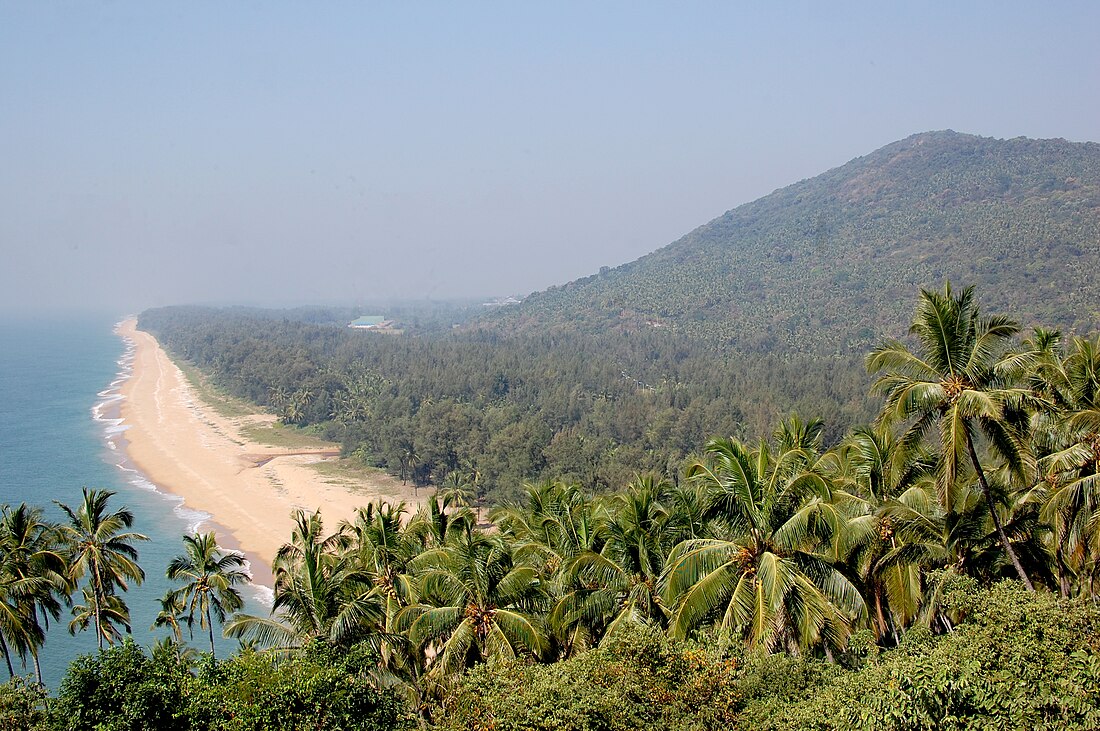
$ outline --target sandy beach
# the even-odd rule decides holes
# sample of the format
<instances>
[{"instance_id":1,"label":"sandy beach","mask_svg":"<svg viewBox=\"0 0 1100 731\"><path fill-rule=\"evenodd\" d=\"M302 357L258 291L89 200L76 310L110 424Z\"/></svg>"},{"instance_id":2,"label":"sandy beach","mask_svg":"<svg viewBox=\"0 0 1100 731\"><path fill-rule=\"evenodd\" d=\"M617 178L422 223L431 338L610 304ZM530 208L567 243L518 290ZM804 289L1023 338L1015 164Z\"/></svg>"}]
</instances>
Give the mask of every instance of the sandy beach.
<instances>
[{"instance_id":1,"label":"sandy beach","mask_svg":"<svg viewBox=\"0 0 1100 731\"><path fill-rule=\"evenodd\" d=\"M241 433L249 426L268 425L275 419L270 415L260 414L226 417L204 401L152 336L136 329L135 319L120 323L117 334L135 345L132 373L122 387L121 417L126 425L127 453L136 466L162 490L182 497L187 506L210 514L222 544L239 548L249 558L256 583L270 585L270 563L279 547L289 539L293 523L291 516L296 509L311 511L320 508L327 529L334 530L340 521L352 517L357 508L380 498L392 501L405 500L413 513L428 493L423 489L417 498L412 487L384 474L367 478L331 477L318 472L317 463L338 460L338 445L323 445L307 448L281 448L252 441Z\"/></svg>"}]
</instances>

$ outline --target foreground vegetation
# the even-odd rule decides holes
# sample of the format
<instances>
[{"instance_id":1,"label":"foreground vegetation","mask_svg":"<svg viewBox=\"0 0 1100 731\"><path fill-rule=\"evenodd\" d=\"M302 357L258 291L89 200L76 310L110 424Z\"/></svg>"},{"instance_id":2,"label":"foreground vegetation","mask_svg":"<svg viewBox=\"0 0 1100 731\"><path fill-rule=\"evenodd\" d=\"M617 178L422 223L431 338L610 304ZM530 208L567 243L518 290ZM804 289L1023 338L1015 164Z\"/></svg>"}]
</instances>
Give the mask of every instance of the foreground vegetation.
<instances>
[{"instance_id":1,"label":"foreground vegetation","mask_svg":"<svg viewBox=\"0 0 1100 731\"><path fill-rule=\"evenodd\" d=\"M209 542L193 537L176 566L185 585L166 597L162 623L178 633L150 655L128 644L75 662L57 698L47 703L32 686L8 685L0 709L25 727L86 728L344 728L423 726L481 729L624 729L653 724L674 728L1094 728L1100 720L1100 614L1097 579L1100 546L1100 341L1037 330L1021 341L1013 321L980 315L972 289L922 293L908 343L889 341L866 358L884 406L878 419L826 449L821 421L789 417L766 439L713 438L675 481L656 474L639 475L617 493L594 494L573 482L544 481L526 485L521 499L494 508L491 531L479 528L475 481L450 479L419 514L407 517L403 505L369 504L350 523L326 527L320 514L299 513L293 534L274 560L276 605L270 618L233 613L234 566ZM16 624L0 625L11 647L35 647L43 596L63 601L56 588L22 589L13 546L4 527L3 607L26 628L14 645ZM179 628L220 616L204 595L227 610L226 634L246 643L234 658L195 660ZM116 592L79 609L103 620L119 605ZM58 556L72 568L76 543L61 541Z\"/></svg>"}]
</instances>

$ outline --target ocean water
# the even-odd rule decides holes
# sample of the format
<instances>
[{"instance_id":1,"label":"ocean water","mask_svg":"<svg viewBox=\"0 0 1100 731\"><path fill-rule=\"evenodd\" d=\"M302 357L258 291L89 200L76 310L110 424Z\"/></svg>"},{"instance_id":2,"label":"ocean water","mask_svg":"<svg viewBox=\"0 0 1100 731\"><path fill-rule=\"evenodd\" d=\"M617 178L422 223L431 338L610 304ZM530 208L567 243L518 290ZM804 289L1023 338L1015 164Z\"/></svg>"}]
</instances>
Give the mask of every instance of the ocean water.
<instances>
[{"instance_id":1,"label":"ocean water","mask_svg":"<svg viewBox=\"0 0 1100 731\"><path fill-rule=\"evenodd\" d=\"M110 508L128 507L135 515L133 530L151 538L136 545L146 578L142 586L132 586L124 597L130 609L133 638L143 646L170 634L167 629L150 630L161 598L170 584L164 574L171 557L182 552L182 535L205 527L208 516L186 507L179 498L162 493L129 463L125 454L125 424L118 418L119 388L130 367L131 353L113 330L117 318L78 316L66 319L0 320L0 503L15 505L22 502L43 507L50 519L60 521L64 517L53 501L79 507L83 485L113 491ZM97 651L94 631L69 634L67 608L60 621L51 625L40 659L45 684L56 691L70 661L80 654ZM245 611L265 615L264 591L244 586ZM222 639L215 625L215 641L220 658L237 648L237 641ZM208 649L208 640L196 623L193 647Z\"/></svg>"}]
</instances>

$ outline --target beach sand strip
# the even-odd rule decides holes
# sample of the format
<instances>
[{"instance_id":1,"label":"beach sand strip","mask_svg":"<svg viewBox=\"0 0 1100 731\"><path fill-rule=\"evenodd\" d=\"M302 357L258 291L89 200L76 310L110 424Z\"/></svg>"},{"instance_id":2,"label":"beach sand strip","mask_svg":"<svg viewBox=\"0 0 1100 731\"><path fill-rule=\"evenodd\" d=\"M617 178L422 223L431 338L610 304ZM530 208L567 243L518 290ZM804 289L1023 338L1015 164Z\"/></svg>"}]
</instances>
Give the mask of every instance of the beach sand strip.
<instances>
[{"instance_id":1,"label":"beach sand strip","mask_svg":"<svg viewBox=\"0 0 1100 731\"><path fill-rule=\"evenodd\" d=\"M222 544L237 547L249 558L256 583L271 585L271 562L280 546L290 539L294 510L321 510L327 531L335 530L340 521L352 518L357 508L381 498L393 502L405 500L411 514L419 508L429 491L416 491L390 476L324 478L312 464L339 459L339 446L334 444L312 449L281 448L255 442L241 434L244 426L271 422L271 415L223 416L202 399L152 335L136 329L136 321L130 318L119 325L118 334L135 345L132 374L122 386L120 414L126 426L126 449L131 460L160 490L182 497L187 507L211 514L213 523L230 533L229 540L219 535Z\"/></svg>"}]
</instances>

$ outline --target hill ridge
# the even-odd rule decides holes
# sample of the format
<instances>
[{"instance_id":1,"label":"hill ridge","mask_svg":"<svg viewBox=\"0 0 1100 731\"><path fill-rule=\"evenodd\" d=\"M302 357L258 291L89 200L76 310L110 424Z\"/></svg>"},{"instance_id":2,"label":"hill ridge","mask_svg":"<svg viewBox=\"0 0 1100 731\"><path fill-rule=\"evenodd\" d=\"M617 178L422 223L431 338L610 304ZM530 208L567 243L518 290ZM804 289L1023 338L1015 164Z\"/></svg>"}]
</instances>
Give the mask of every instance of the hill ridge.
<instances>
[{"instance_id":1,"label":"hill ridge","mask_svg":"<svg viewBox=\"0 0 1100 731\"><path fill-rule=\"evenodd\" d=\"M1007 140L942 130L913 134L846 163L736 207L641 258L529 296L520 306L487 317L488 326L519 330L530 328L632 329L663 326L740 350L761 351L792 349L828 353L854 353L904 332L913 298L921 287L940 287L945 280L979 286L988 309L1016 317L1026 324L1041 322L1077 331L1096 329L1100 307L1100 288L1078 274L1100 265L1100 143L1018 137Z\"/></svg>"}]
</instances>

